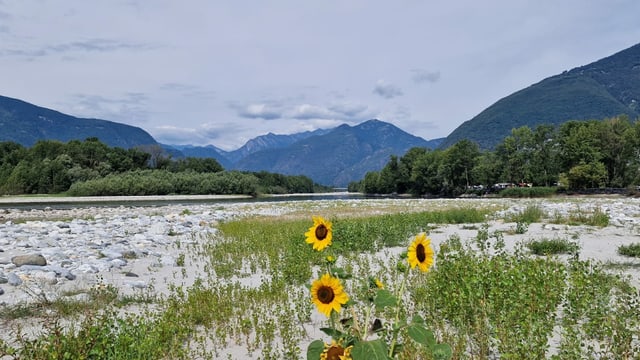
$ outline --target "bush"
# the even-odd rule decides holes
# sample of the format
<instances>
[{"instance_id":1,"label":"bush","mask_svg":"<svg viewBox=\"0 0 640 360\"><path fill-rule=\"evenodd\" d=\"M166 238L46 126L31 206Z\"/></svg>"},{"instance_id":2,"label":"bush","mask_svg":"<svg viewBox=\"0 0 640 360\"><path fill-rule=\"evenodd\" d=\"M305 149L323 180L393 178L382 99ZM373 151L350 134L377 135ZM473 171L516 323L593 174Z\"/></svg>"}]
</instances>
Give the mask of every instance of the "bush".
<instances>
[{"instance_id":1,"label":"bush","mask_svg":"<svg viewBox=\"0 0 640 360\"><path fill-rule=\"evenodd\" d=\"M618 254L625 256L640 258L640 243L632 243L634 244L626 245L622 245L618 247Z\"/></svg>"},{"instance_id":2,"label":"bush","mask_svg":"<svg viewBox=\"0 0 640 360\"><path fill-rule=\"evenodd\" d=\"M555 239L544 239L540 240L530 241L526 243L526 247L531 250L532 253L536 255L544 255L567 254L575 254L579 249L578 244L569 241L565 239L553 238Z\"/></svg>"},{"instance_id":3,"label":"bush","mask_svg":"<svg viewBox=\"0 0 640 360\"><path fill-rule=\"evenodd\" d=\"M557 191L557 187L516 187L512 188L508 188L503 190L498 194L502 197L527 198L547 197L555 195Z\"/></svg>"}]
</instances>

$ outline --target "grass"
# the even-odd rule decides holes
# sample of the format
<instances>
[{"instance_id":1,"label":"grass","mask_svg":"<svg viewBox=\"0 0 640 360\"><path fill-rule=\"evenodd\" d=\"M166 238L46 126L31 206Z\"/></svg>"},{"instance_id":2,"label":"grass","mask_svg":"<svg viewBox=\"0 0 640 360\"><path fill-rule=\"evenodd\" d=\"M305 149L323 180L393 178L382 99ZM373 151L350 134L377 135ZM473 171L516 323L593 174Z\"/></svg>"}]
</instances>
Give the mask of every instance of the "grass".
<instances>
[{"instance_id":1,"label":"grass","mask_svg":"<svg viewBox=\"0 0 640 360\"><path fill-rule=\"evenodd\" d=\"M619 246L617 250L618 254L631 257L640 258L640 243L634 243L632 244Z\"/></svg>"},{"instance_id":2,"label":"grass","mask_svg":"<svg viewBox=\"0 0 640 360\"><path fill-rule=\"evenodd\" d=\"M565 239L557 238L550 239L532 240L526 243L525 246L530 250L532 254L537 255L546 255L569 254L576 254L580 248L578 244Z\"/></svg>"},{"instance_id":3,"label":"grass","mask_svg":"<svg viewBox=\"0 0 640 360\"><path fill-rule=\"evenodd\" d=\"M375 214L352 211L360 216L333 216L334 242L326 254L314 251L304 241L304 233L312 224L310 219L318 209L301 210L295 217L250 217L220 223L216 234L198 235L197 241L179 243L186 255L179 262L185 266L193 258L205 258L204 275L191 286L172 286L170 294L163 298L142 297L132 304L125 296L104 291L104 303L97 308L71 304L68 313L45 303L43 311L31 313L15 308L15 317L35 317L44 324L42 334L34 338L15 328L11 330L16 334L10 344L0 341L0 358L21 359L105 358L114 359L210 359L233 358L229 348L239 347L242 358L271 359L299 359L316 323L323 323L309 299L308 284L317 275L326 255L335 251L342 254L337 263L356 278L378 277L391 292L400 273L397 264L406 261L398 258L411 236L441 224L463 224L467 230L477 229L477 236L465 239L452 235L437 247L436 265L431 272L408 277L408 313L419 313L440 341L452 345L456 359L537 359L549 357L549 338L561 334L554 356L559 359L608 358L639 358L640 350L637 335L640 330L640 294L623 279L609 274L603 265L573 258L561 261L554 257L533 256L578 250L576 243L561 239L546 239L531 241L508 252L501 232L491 232L485 222L490 210L457 208L430 211ZM415 343L406 340L398 359L431 359L430 355ZM367 296L368 286L345 280L349 285L349 295L354 301ZM520 214L521 224L544 216L532 206ZM348 313L343 316L362 320L364 313ZM63 325L71 317L73 326Z\"/></svg>"}]
</instances>

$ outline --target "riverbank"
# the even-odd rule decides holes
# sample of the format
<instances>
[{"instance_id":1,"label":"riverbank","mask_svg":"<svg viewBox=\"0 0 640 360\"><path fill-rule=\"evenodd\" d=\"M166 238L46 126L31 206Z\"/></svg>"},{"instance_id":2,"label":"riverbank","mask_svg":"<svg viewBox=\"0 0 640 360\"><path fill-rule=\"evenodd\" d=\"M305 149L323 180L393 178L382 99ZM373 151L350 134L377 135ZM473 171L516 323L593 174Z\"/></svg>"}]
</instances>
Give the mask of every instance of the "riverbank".
<instances>
[{"instance_id":1,"label":"riverbank","mask_svg":"<svg viewBox=\"0 0 640 360\"><path fill-rule=\"evenodd\" d=\"M167 295L173 286L190 287L198 277L208 275L203 271L208 261L184 250L205 242L224 241L219 232L219 223L251 216L276 220L288 219L310 219L311 215L321 215L328 218L340 218L476 207L490 209L492 214L486 219L489 233L503 233L507 248L512 251L516 245L530 240L559 238L574 241L580 246L579 257L614 265L631 278L633 285L640 288L640 259L626 257L617 253L618 247L640 242L640 199L616 197L573 197L558 199L348 199L265 202L228 202L197 204L174 203L161 206L98 206L70 209L0 209L0 297L0 307L7 308L16 304L61 299L87 299L90 291L98 287L115 287L120 295ZM466 241L478 235L479 224L447 224L438 226L429 233L437 252L440 244L455 235ZM609 224L605 227L553 223L554 218L568 217L572 214L591 214L597 211L607 215ZM519 234L516 230L517 224L509 219L533 205L546 215ZM245 276L218 280L251 285L261 284L260 274L251 272L248 267ZM233 358L244 358L246 350L234 347L231 351ZM16 262L15 257L32 256L33 263ZM395 254L403 249L388 249ZM36 263L44 259L46 264Z\"/></svg>"}]
</instances>

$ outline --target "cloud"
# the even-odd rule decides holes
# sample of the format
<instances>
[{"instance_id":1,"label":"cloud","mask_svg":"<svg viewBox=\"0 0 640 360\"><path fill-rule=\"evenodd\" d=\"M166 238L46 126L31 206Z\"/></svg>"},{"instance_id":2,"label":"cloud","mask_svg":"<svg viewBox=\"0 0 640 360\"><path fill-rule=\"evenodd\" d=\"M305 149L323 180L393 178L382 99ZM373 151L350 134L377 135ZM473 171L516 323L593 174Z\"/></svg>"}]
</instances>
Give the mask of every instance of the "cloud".
<instances>
[{"instance_id":1,"label":"cloud","mask_svg":"<svg viewBox=\"0 0 640 360\"><path fill-rule=\"evenodd\" d=\"M412 78L415 83L434 83L438 81L439 81L440 77L441 76L440 71L430 72L426 70L422 69L414 69L410 71L414 74L413 75Z\"/></svg>"},{"instance_id":2,"label":"cloud","mask_svg":"<svg viewBox=\"0 0 640 360\"><path fill-rule=\"evenodd\" d=\"M388 84L383 80L378 80L373 90L373 93L378 95L384 98L389 99L403 95L403 90L398 87L392 84Z\"/></svg>"},{"instance_id":3,"label":"cloud","mask_svg":"<svg viewBox=\"0 0 640 360\"><path fill-rule=\"evenodd\" d=\"M37 57L41 57L54 54L62 54L78 52L90 53L91 52L111 52L123 50L143 51L157 48L149 44L121 42L117 40L97 38L81 41L77 41L45 46L40 48L26 49L9 49L0 51L0 56L14 56Z\"/></svg>"},{"instance_id":4,"label":"cloud","mask_svg":"<svg viewBox=\"0 0 640 360\"><path fill-rule=\"evenodd\" d=\"M295 106L289 117L302 120L309 119L320 119L333 118L336 114L332 111L325 107L307 104Z\"/></svg>"},{"instance_id":5,"label":"cloud","mask_svg":"<svg viewBox=\"0 0 640 360\"><path fill-rule=\"evenodd\" d=\"M138 124L146 122L149 118L149 113L146 106L149 97L143 93L133 93L125 93L122 97L116 98L112 98L96 95L89 95L79 94L74 96L74 100L70 106L72 112L78 116L89 117L95 117L108 120L128 123L129 124Z\"/></svg>"},{"instance_id":6,"label":"cloud","mask_svg":"<svg viewBox=\"0 0 640 360\"><path fill-rule=\"evenodd\" d=\"M279 107L270 104L262 103L253 103L236 109L239 116L246 118L255 119L259 119L272 120L282 118L282 111Z\"/></svg>"},{"instance_id":7,"label":"cloud","mask_svg":"<svg viewBox=\"0 0 640 360\"><path fill-rule=\"evenodd\" d=\"M202 89L201 87L192 84L171 82L169 83L165 83L160 86L160 90L178 94L182 96L194 99L210 100L216 97L216 92L214 91Z\"/></svg>"},{"instance_id":8,"label":"cloud","mask_svg":"<svg viewBox=\"0 0 640 360\"><path fill-rule=\"evenodd\" d=\"M10 28L8 26L4 25L0 25L0 33L8 33L10 32Z\"/></svg>"},{"instance_id":9,"label":"cloud","mask_svg":"<svg viewBox=\"0 0 640 360\"><path fill-rule=\"evenodd\" d=\"M236 146L237 136L230 136L230 134L237 134L246 129L240 124L236 122L218 122L216 123L208 123L202 124L196 127L189 127L170 125L162 125L151 128L150 132L155 139L162 143L179 145L188 144L202 146L215 143L217 147L230 149ZM224 141L231 141L229 144Z\"/></svg>"}]
</instances>

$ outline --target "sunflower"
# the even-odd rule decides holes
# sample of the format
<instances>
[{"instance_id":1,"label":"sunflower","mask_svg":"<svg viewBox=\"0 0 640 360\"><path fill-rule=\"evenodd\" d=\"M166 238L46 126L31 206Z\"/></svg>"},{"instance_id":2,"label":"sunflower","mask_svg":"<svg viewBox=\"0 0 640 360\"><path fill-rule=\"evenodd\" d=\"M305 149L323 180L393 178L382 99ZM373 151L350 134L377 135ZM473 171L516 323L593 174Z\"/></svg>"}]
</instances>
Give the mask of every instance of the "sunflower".
<instances>
[{"instance_id":1,"label":"sunflower","mask_svg":"<svg viewBox=\"0 0 640 360\"><path fill-rule=\"evenodd\" d=\"M317 307L319 312L324 313L328 318L333 310L340 312L342 304L345 304L349 299L349 298L338 278L334 277L329 274L324 274L321 278L313 282L311 288L311 297L312 301Z\"/></svg>"},{"instance_id":2,"label":"sunflower","mask_svg":"<svg viewBox=\"0 0 640 360\"><path fill-rule=\"evenodd\" d=\"M313 245L313 249L320 251L330 245L332 241L332 227L331 222L327 221L321 217L313 216L313 220L314 224L305 234L306 242Z\"/></svg>"},{"instance_id":3,"label":"sunflower","mask_svg":"<svg viewBox=\"0 0 640 360\"><path fill-rule=\"evenodd\" d=\"M333 339L330 345L325 343L324 349L320 357L321 360L352 360L351 353L352 346L348 346L347 348L343 348L341 342L336 343Z\"/></svg>"},{"instance_id":4,"label":"sunflower","mask_svg":"<svg viewBox=\"0 0 640 360\"><path fill-rule=\"evenodd\" d=\"M375 280L374 278L374 282L377 288L380 289L384 289L384 285L380 280L376 278Z\"/></svg>"},{"instance_id":5,"label":"sunflower","mask_svg":"<svg viewBox=\"0 0 640 360\"><path fill-rule=\"evenodd\" d=\"M417 265L422 272L427 272L433 264L434 260L434 252L431 246L431 241L424 232L415 236L414 240L408 249L408 253L407 253L409 265L414 269Z\"/></svg>"}]
</instances>

